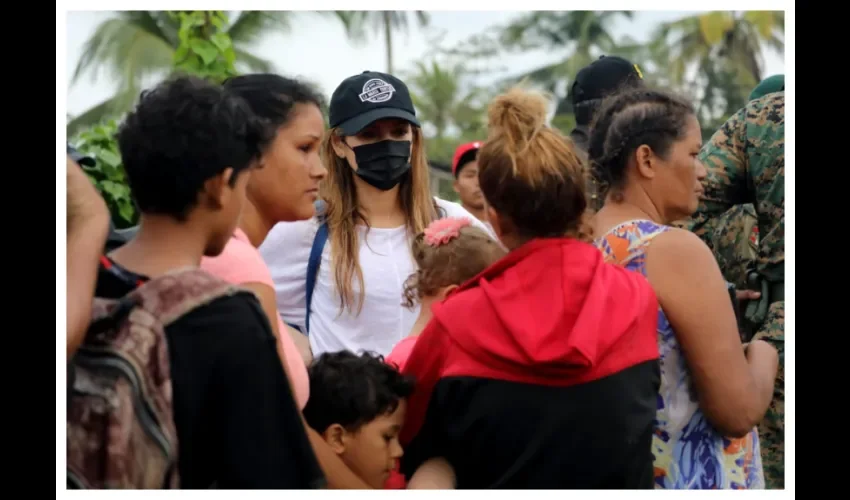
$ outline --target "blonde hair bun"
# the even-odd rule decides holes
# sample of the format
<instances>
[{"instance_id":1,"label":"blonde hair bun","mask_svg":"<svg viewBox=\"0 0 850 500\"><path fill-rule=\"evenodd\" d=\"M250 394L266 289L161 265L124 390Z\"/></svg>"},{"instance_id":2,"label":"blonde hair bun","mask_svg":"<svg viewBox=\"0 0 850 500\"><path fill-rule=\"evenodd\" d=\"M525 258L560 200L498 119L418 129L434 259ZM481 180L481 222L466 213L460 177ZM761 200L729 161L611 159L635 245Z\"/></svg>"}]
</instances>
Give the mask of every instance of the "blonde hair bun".
<instances>
[{"instance_id":1,"label":"blonde hair bun","mask_svg":"<svg viewBox=\"0 0 850 500\"><path fill-rule=\"evenodd\" d=\"M488 124L490 128L490 135L505 135L511 138L513 142L527 142L545 125L550 101L546 95L541 92L516 87L494 99L488 110Z\"/></svg>"}]
</instances>

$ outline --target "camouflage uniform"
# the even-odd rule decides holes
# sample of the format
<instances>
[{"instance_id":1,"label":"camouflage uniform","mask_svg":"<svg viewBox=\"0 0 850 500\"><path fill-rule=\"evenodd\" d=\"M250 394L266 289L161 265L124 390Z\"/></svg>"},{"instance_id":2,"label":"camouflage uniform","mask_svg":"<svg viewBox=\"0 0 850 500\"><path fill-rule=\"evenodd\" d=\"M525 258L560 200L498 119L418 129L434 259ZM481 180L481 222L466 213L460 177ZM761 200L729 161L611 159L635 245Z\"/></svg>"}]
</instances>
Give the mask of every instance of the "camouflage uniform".
<instances>
[{"instance_id":1,"label":"camouflage uniform","mask_svg":"<svg viewBox=\"0 0 850 500\"><path fill-rule=\"evenodd\" d=\"M755 270L762 281L762 299L749 305L747 316L757 327L753 339L762 339L776 347L779 353L779 369L772 403L759 427L767 488L784 488L784 193L784 92L776 92L752 101L727 121L713 136L700 153L700 159L709 171L704 183L705 194L696 213L684 226L700 235L708 242L713 238L722 242L738 241L739 235L712 234L718 228L717 219L736 205L752 203L758 216L759 236ZM725 257L717 255L722 264ZM761 306L758 312L755 306Z\"/></svg>"},{"instance_id":2,"label":"camouflage uniform","mask_svg":"<svg viewBox=\"0 0 850 500\"><path fill-rule=\"evenodd\" d=\"M706 243L714 253L725 279L740 289L746 288L747 272L754 266L758 252L758 222L754 206L750 203L734 206L718 217L708 220L695 231ZM692 221L685 221L673 225L689 229Z\"/></svg>"}]
</instances>

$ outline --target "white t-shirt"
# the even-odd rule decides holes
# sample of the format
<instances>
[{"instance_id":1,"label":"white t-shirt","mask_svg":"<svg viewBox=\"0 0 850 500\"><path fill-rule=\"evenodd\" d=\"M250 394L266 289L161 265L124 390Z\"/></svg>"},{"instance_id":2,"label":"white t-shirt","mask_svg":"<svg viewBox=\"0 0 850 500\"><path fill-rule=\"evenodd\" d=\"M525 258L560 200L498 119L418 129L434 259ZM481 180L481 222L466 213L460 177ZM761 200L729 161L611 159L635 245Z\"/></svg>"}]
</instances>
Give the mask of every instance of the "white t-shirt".
<instances>
[{"instance_id":1,"label":"white t-shirt","mask_svg":"<svg viewBox=\"0 0 850 500\"><path fill-rule=\"evenodd\" d=\"M398 342L410 332L419 314L419 307L409 310L402 306L404 281L416 270L410 247L413 236L405 227L391 228L370 228L367 234L365 226L358 226L360 237L359 259L366 291L360 316L346 308L340 312L340 301L330 263L330 240L325 244L312 298L309 339L314 356L327 352L346 350L358 353L364 350L387 356ZM306 309L306 278L309 257L318 226L316 217L306 221L277 223L259 249L271 272L275 287L278 310L285 322L299 326L303 331ZM468 217L495 239L492 231L458 204L435 198L447 217ZM360 283L355 279L352 285L354 298L358 297Z\"/></svg>"}]
</instances>

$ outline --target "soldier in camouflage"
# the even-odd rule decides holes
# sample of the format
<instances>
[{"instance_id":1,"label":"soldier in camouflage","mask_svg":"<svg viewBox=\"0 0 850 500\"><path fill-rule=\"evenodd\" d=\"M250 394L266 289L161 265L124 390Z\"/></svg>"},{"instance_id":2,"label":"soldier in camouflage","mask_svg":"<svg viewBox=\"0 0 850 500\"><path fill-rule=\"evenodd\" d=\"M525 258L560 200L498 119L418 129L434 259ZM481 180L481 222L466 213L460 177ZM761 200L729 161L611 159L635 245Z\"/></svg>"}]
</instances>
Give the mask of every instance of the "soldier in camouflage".
<instances>
[{"instance_id":1,"label":"soldier in camouflage","mask_svg":"<svg viewBox=\"0 0 850 500\"><path fill-rule=\"evenodd\" d=\"M713 251L726 280L735 285L738 290L744 290L747 286L747 274L749 269L753 267L758 251L758 226L755 208L751 203L733 206L722 215L715 218L700 227L697 233ZM749 100L754 100L762 97L767 94L784 90L784 75L778 74L766 78L755 87L749 96ZM681 228L684 224L675 224Z\"/></svg>"},{"instance_id":2,"label":"soldier in camouflage","mask_svg":"<svg viewBox=\"0 0 850 500\"><path fill-rule=\"evenodd\" d=\"M751 203L757 215L759 236L755 265L747 270L746 288L761 292L760 298L748 302L744 318L754 339L762 339L774 345L779 353L779 369L771 405L759 427L766 483L768 488L784 488L784 115L784 91L768 94L751 101L723 125L703 148L699 157L709 173L704 182L705 192L697 212L683 225L702 237L713 249L736 246L747 233L725 227L722 218L733 207ZM727 254L720 252L718 258L723 266ZM735 261L724 265L734 267Z\"/></svg>"},{"instance_id":3,"label":"soldier in camouflage","mask_svg":"<svg viewBox=\"0 0 850 500\"><path fill-rule=\"evenodd\" d=\"M767 94L782 91L784 91L784 74L778 74L766 78L759 83L753 90L750 95L748 100L753 100L758 99Z\"/></svg>"},{"instance_id":4,"label":"soldier in camouflage","mask_svg":"<svg viewBox=\"0 0 850 500\"><path fill-rule=\"evenodd\" d=\"M597 60L583 68L577 73L570 91L570 95L577 125L570 136L580 153L585 159L588 145L589 130L593 117L605 98L622 89L644 86L643 76L638 66L618 56L602 56ZM601 178L591 169L588 173L587 193L588 197L588 207L594 212L598 211L604 203L605 192L607 188Z\"/></svg>"}]
</instances>

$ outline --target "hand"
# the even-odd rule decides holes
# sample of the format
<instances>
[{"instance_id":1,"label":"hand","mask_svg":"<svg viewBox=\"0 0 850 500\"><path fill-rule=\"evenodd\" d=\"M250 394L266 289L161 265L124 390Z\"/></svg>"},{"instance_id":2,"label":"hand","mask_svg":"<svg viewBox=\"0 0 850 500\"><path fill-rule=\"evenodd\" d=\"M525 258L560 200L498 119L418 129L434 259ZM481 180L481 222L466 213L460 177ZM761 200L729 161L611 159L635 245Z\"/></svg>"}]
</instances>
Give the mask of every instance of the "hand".
<instances>
[{"instance_id":1,"label":"hand","mask_svg":"<svg viewBox=\"0 0 850 500\"><path fill-rule=\"evenodd\" d=\"M95 291L99 258L103 251L109 228L109 213L105 203L93 185L77 163L68 156L67 161L66 193L67 211L66 220L67 224L66 261L66 291L67 311L66 354L69 359L84 339L91 317L92 301Z\"/></svg>"},{"instance_id":2,"label":"hand","mask_svg":"<svg viewBox=\"0 0 850 500\"><path fill-rule=\"evenodd\" d=\"M66 205L67 235L79 230L87 232L91 230L105 235L108 230L109 222L109 212L103 199L78 164L67 156L66 191Z\"/></svg>"},{"instance_id":3,"label":"hand","mask_svg":"<svg viewBox=\"0 0 850 500\"><path fill-rule=\"evenodd\" d=\"M736 290L736 296L739 301L760 299L761 295L760 292L753 290L749 290L745 289L743 290Z\"/></svg>"}]
</instances>

